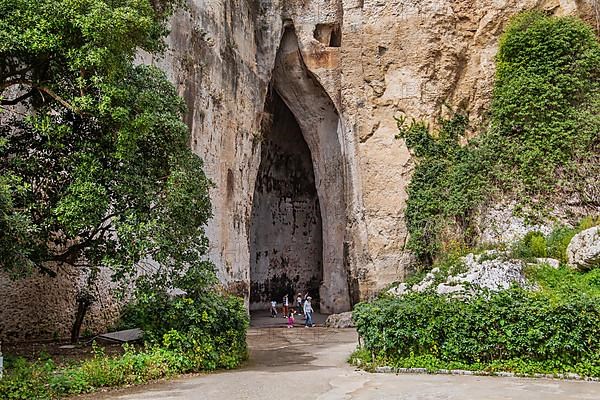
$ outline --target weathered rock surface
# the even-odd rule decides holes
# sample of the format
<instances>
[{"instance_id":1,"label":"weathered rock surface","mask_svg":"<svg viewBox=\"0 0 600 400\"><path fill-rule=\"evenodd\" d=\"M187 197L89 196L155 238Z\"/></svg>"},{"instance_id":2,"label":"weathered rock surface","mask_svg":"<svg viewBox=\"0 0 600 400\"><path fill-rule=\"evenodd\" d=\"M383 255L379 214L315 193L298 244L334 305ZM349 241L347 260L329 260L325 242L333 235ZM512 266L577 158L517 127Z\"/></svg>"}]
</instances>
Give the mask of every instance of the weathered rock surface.
<instances>
[{"instance_id":1,"label":"weathered rock surface","mask_svg":"<svg viewBox=\"0 0 600 400\"><path fill-rule=\"evenodd\" d=\"M573 237L567 248L567 255L569 264L574 267L581 270L588 270L594 268L600 267L600 227L596 226L581 232Z\"/></svg>"},{"instance_id":2,"label":"weathered rock surface","mask_svg":"<svg viewBox=\"0 0 600 400\"><path fill-rule=\"evenodd\" d=\"M447 279L446 283L460 285L465 284L472 285L478 288L488 289L494 291L507 289L513 284L517 284L523 286L527 283L523 273L524 264L521 260L508 259L501 253L493 251L488 251L478 255L470 254L462 259L468 271L456 276L451 276Z\"/></svg>"},{"instance_id":3,"label":"weathered rock surface","mask_svg":"<svg viewBox=\"0 0 600 400\"><path fill-rule=\"evenodd\" d=\"M28 277L14 281L6 274L0 273L0 339L5 341L68 338L70 330L74 321L77 308L76 297L80 289L86 287L86 281L81 275L79 270L63 266L57 270L57 277L53 278L43 274L35 273ZM87 312L81 331L84 336L88 333L104 333L113 325L119 314L119 304L111 293L114 286L110 282L110 271L102 267L98 284L93 287L92 294L96 300Z\"/></svg>"},{"instance_id":4,"label":"weathered rock surface","mask_svg":"<svg viewBox=\"0 0 600 400\"><path fill-rule=\"evenodd\" d=\"M424 277L422 281L409 288L404 282L387 292L396 296L401 296L410 292L422 293L428 291L443 295L472 295L483 289L494 291L504 290L515 284L525 287L527 283L523 273L524 263L520 260L508 259L505 254L492 250L476 255L471 253L461 259L466 271L455 275L442 276L439 269L435 268Z\"/></svg>"},{"instance_id":5,"label":"weathered rock surface","mask_svg":"<svg viewBox=\"0 0 600 400\"><path fill-rule=\"evenodd\" d=\"M410 290L407 285L407 284L403 282L388 290L388 293L393 295L399 297L405 294Z\"/></svg>"},{"instance_id":6,"label":"weathered rock surface","mask_svg":"<svg viewBox=\"0 0 600 400\"><path fill-rule=\"evenodd\" d=\"M345 313L334 314L330 315L327 319L325 323L325 327L336 328L350 328L355 327L354 323L352 319L352 312L343 312Z\"/></svg>"},{"instance_id":7,"label":"weathered rock surface","mask_svg":"<svg viewBox=\"0 0 600 400\"><path fill-rule=\"evenodd\" d=\"M540 232L545 235L551 234L553 228L551 224L536 224L528 223L524 217L515 215L515 201L508 204L496 204L483 211L478 225L481 226L480 239L481 243L512 243L523 237L530 232Z\"/></svg>"}]
</instances>

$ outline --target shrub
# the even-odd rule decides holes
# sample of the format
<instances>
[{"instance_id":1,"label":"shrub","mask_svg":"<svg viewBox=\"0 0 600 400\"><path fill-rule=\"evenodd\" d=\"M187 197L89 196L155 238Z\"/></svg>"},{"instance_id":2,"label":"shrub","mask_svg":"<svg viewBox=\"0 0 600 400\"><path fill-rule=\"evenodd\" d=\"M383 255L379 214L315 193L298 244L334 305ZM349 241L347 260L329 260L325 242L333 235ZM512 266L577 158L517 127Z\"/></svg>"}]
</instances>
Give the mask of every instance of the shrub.
<instances>
[{"instance_id":1,"label":"shrub","mask_svg":"<svg viewBox=\"0 0 600 400\"><path fill-rule=\"evenodd\" d=\"M480 296L467 302L433 294L410 294L398 299L383 299L357 305L353 315L359 335L363 338L365 348L383 363L405 366L408 361L421 357L433 357L446 365L450 363L474 366L479 369L509 368L522 361L534 370L546 369L552 366L553 372L566 372L577 371L600 376L600 317L599 298L580 293L555 301L550 298L547 293L530 293L518 288Z\"/></svg>"},{"instance_id":2,"label":"shrub","mask_svg":"<svg viewBox=\"0 0 600 400\"><path fill-rule=\"evenodd\" d=\"M554 258L560 261L561 264L566 264L568 261L566 254L566 250L571 240L577 232L577 230L567 227L558 227L546 238L547 252L548 257Z\"/></svg>"},{"instance_id":3,"label":"shrub","mask_svg":"<svg viewBox=\"0 0 600 400\"><path fill-rule=\"evenodd\" d=\"M520 240L515 244L513 251L513 257L526 260L537 258L545 258L548 254L546 247L546 239L541 232L534 231L528 233Z\"/></svg>"},{"instance_id":4,"label":"shrub","mask_svg":"<svg viewBox=\"0 0 600 400\"><path fill-rule=\"evenodd\" d=\"M13 359L7 358L6 368L4 377L0 381L0 399L4 400L37 399L51 399L51 393L46 384L48 376L55 367L52 361L38 361L31 364L22 358Z\"/></svg>"},{"instance_id":5,"label":"shrub","mask_svg":"<svg viewBox=\"0 0 600 400\"><path fill-rule=\"evenodd\" d=\"M516 258L527 260L539 257L550 257L559 260L561 264L566 265L568 261L566 253L567 247L574 236L578 233L584 230L597 225L599 221L598 217L589 216L582 219L578 226L574 228L566 226L558 226L546 237L540 232L529 232L521 239L514 244L512 250L512 256Z\"/></svg>"},{"instance_id":6,"label":"shrub","mask_svg":"<svg viewBox=\"0 0 600 400\"><path fill-rule=\"evenodd\" d=\"M7 366L7 374L0 381L0 399L7 400L56 399L64 396L91 392L100 388L144 383L153 380L178 374L202 370L211 370L219 366L234 366L239 360L236 354L220 354L220 359L206 361L206 355L210 350L211 343L198 343L194 351L183 351L182 346L171 344L190 340L190 336L177 337L178 333L165 334L166 347L153 346L139 351L125 345L125 353L121 356L109 357L97 350L93 358L72 366L58 368L50 361L38 361L30 363L21 358Z\"/></svg>"},{"instance_id":7,"label":"shrub","mask_svg":"<svg viewBox=\"0 0 600 400\"><path fill-rule=\"evenodd\" d=\"M145 333L145 339L151 344L189 356L194 368L200 370L213 370L217 368L234 368L247 357L246 332L249 322L247 313L241 298L216 293L212 287L207 288L199 284L192 271L174 283L187 294L181 296L171 297L164 288L153 286L142 288L138 293L136 299L129 307L128 313L129 325L139 326Z\"/></svg>"}]
</instances>

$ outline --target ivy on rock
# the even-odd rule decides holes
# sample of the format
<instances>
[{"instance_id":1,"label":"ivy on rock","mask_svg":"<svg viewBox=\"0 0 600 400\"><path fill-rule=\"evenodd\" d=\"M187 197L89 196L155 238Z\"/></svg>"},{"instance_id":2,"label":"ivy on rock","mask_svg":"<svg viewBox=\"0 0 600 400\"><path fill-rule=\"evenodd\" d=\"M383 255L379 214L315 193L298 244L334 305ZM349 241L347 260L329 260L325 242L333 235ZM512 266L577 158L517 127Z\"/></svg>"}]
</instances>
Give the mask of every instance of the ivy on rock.
<instances>
[{"instance_id":1,"label":"ivy on rock","mask_svg":"<svg viewBox=\"0 0 600 400\"><path fill-rule=\"evenodd\" d=\"M599 155L600 133L600 44L591 27L575 17L550 17L538 12L527 12L513 19L500 39L496 76L489 128L468 142L464 135L469 118L457 111L440 120L434 133L424 122L398 120L399 134L418 161L408 191L406 220L410 235L407 247L425 264L430 265L439 252L443 241L449 237L458 237L468 246L476 239L473 230L473 215L479 205L499 197L517 197L522 203L543 204L543 200L568 187L577 187L577 180L589 182L591 178L574 171L582 164L593 164Z\"/></svg>"}]
</instances>

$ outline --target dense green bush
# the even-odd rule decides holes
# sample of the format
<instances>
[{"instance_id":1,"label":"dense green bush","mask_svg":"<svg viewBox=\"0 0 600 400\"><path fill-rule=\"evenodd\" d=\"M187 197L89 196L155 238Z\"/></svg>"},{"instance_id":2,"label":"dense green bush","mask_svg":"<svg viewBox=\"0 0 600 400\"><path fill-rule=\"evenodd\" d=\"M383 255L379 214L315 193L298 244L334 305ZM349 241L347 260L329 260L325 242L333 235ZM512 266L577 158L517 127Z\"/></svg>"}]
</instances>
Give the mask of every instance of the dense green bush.
<instances>
[{"instance_id":1,"label":"dense green bush","mask_svg":"<svg viewBox=\"0 0 600 400\"><path fill-rule=\"evenodd\" d=\"M197 296L183 296L172 298L154 293L142 297L133 304L136 312L133 318L144 331L147 339L150 343L160 345L166 349L175 351L185 354L193 354L197 364L195 368L199 370L211 370L217 368L234 368L247 357L246 338L246 330L248 326L248 317L242 299L231 296L225 296L212 292L207 292Z\"/></svg>"},{"instance_id":2,"label":"dense green bush","mask_svg":"<svg viewBox=\"0 0 600 400\"><path fill-rule=\"evenodd\" d=\"M414 121L407 125L405 119L398 119L399 134L418 161L412 180L408 187L408 199L405 217L410 234L408 246L424 264L431 264L441 248L444 230L457 231L467 245L475 238L472 229L472 214L480 204L499 195L518 198L530 217L543 212L544 198L551 196L563 185L578 186L572 179L583 179L571 171L598 151L600 116L597 111L600 105L600 45L592 28L579 19L568 17L549 17L537 12L528 12L517 17L510 23L501 39L497 59L497 69L489 128L464 146L468 118L458 112L440 120L434 132L422 122Z\"/></svg>"},{"instance_id":3,"label":"dense green bush","mask_svg":"<svg viewBox=\"0 0 600 400\"><path fill-rule=\"evenodd\" d=\"M221 294L215 290L213 273L207 273L208 267L189 268L184 274L177 276L171 275L172 280L166 284L152 279L141 283L138 287L135 299L127 308L124 318L127 325L140 327L145 332L145 339L148 343L186 354L192 354L197 363L195 368L199 370L236 367L247 356L246 339L246 331L249 324L248 315L242 300L238 297ZM178 288L182 293L175 296L168 290L173 287Z\"/></svg>"},{"instance_id":4,"label":"dense green bush","mask_svg":"<svg viewBox=\"0 0 600 400\"><path fill-rule=\"evenodd\" d=\"M378 362L390 365L407 366L408 361L420 366L416 361L429 358L439 361L438 365L476 366L477 370L496 367L513 368L523 371L527 365L534 372L577 372L587 375L600 376L600 311L599 298L583 293L572 293L567 297L551 299L547 292L533 293L516 288L505 291L485 294L467 302L433 294L411 294L398 299L380 299L371 303L360 303L355 309L353 316L365 348Z\"/></svg>"},{"instance_id":5,"label":"dense green bush","mask_svg":"<svg viewBox=\"0 0 600 400\"><path fill-rule=\"evenodd\" d=\"M197 371L195 359L196 355L163 348L156 346L137 351L131 347L125 347L125 352L122 356L110 357L104 355L101 349L95 347L95 354L93 358L72 366L58 367L50 360L41 360L31 363L19 358L7 364L7 373L4 378L0 380L0 400L35 400L56 399L64 396L91 392L99 388L142 383L172 375L189 372Z\"/></svg>"}]
</instances>

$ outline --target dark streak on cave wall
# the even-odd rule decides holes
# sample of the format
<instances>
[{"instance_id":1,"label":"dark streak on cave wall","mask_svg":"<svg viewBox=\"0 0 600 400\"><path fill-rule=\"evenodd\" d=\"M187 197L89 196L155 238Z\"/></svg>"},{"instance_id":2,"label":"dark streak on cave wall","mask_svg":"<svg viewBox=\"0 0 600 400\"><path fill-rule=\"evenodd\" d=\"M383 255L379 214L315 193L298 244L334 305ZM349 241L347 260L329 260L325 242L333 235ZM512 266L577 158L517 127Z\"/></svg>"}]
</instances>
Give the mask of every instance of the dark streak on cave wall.
<instances>
[{"instance_id":1,"label":"dark streak on cave wall","mask_svg":"<svg viewBox=\"0 0 600 400\"><path fill-rule=\"evenodd\" d=\"M255 187L250 232L250 275L251 281L250 304L251 309L266 308L272 299L280 303L284 294L289 293L291 302L297 292L309 292L313 298L313 304L318 304L319 289L322 279L322 226L319 202L315 185L313 167L311 155L295 117L276 92L272 90L264 111L272 118L271 126L263 134L261 149L261 161Z\"/></svg>"}]
</instances>

